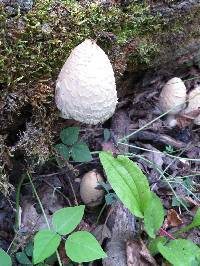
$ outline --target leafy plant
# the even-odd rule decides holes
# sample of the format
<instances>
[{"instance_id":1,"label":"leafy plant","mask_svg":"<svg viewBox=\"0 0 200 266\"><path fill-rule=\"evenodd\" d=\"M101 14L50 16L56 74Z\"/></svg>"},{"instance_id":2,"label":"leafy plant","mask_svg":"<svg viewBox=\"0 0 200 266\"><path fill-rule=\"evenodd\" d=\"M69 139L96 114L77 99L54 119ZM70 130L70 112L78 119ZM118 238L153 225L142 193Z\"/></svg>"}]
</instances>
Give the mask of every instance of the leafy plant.
<instances>
[{"instance_id":1,"label":"leafy plant","mask_svg":"<svg viewBox=\"0 0 200 266\"><path fill-rule=\"evenodd\" d=\"M8 266L12 266L12 262L10 256L2 249L0 249L0 266L6 266L4 265Z\"/></svg>"},{"instance_id":2,"label":"leafy plant","mask_svg":"<svg viewBox=\"0 0 200 266\"><path fill-rule=\"evenodd\" d=\"M57 249L62 239L62 236L71 233L75 229L82 219L84 212L85 206L81 205L80 206L63 208L55 212L52 219L53 229L48 229L39 231L35 236L34 239L33 260L34 264L42 262L56 252ZM106 257L106 253L104 252L99 244L93 235L88 232L84 231L79 231L71 234L68 237L65 242L65 250L68 257L73 261L78 263L87 262Z\"/></svg>"},{"instance_id":3,"label":"leafy plant","mask_svg":"<svg viewBox=\"0 0 200 266\"><path fill-rule=\"evenodd\" d=\"M107 256L101 247L98 242L92 234L86 231L79 231L71 233L77 226L83 218L85 206L81 204L80 206L63 208L57 211L53 214L52 221L53 228L41 230L35 234L34 239L34 246L33 243L28 244L26 248L21 252L16 253L16 258L20 265L36 265L44 266L49 265L44 263L45 260L54 254L57 250L59 246L64 235L70 234L65 241L65 250L68 257L74 262L80 263L92 261L97 259L104 258ZM10 256L2 249L0 249L0 266L11 266L12 264ZM31 256L33 261L31 263Z\"/></svg>"},{"instance_id":4,"label":"leafy plant","mask_svg":"<svg viewBox=\"0 0 200 266\"><path fill-rule=\"evenodd\" d=\"M106 205L112 205L118 198L116 194L111 191L112 189L109 183L108 182L104 183L106 182L99 182L99 183L103 189L104 189L106 193L105 198Z\"/></svg>"},{"instance_id":5,"label":"leafy plant","mask_svg":"<svg viewBox=\"0 0 200 266\"><path fill-rule=\"evenodd\" d=\"M89 149L86 143L81 141L79 141L79 128L77 127L71 127L67 128L61 130L60 137L62 143L61 143L54 145L54 147L59 154L61 155L61 159L57 157L57 162L62 165L63 160L69 160L70 156L76 162L88 162L92 160L92 157Z\"/></svg>"},{"instance_id":6,"label":"leafy plant","mask_svg":"<svg viewBox=\"0 0 200 266\"><path fill-rule=\"evenodd\" d=\"M165 258L171 263L175 266L180 266L199 265L200 259L200 251L199 247L192 242L193 241L182 239L178 239L171 241L165 245L161 244L163 243L158 243L158 249L159 251L163 256Z\"/></svg>"},{"instance_id":7,"label":"leafy plant","mask_svg":"<svg viewBox=\"0 0 200 266\"><path fill-rule=\"evenodd\" d=\"M118 197L134 216L144 219L144 227L151 240L149 247L153 256L159 252L160 252L164 258L174 265L177 266L181 265L186 266L192 265L191 266L200 264L200 248L191 241L183 239L170 240L165 237L155 236L161 227L164 219L164 209L160 200L150 189L147 178L142 172L140 168L133 162L125 156L120 155L116 158L113 157L111 153L105 152L100 152L100 160L106 173L108 181ZM200 225L200 210L199 208L191 224L183 228L175 233L178 235Z\"/></svg>"}]
</instances>

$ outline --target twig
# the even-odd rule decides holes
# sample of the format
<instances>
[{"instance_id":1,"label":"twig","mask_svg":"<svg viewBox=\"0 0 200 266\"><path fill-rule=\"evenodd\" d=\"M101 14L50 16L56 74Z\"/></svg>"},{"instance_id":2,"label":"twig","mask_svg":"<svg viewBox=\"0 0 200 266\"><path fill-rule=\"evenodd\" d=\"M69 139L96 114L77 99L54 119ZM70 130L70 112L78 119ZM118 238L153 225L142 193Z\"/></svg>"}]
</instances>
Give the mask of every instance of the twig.
<instances>
[{"instance_id":1,"label":"twig","mask_svg":"<svg viewBox=\"0 0 200 266\"><path fill-rule=\"evenodd\" d=\"M164 152L153 150L148 149L136 146L136 145L129 144L121 142L118 142L118 144L124 145L130 147L144 151L152 152L154 153L163 154L169 157L183 160L187 161L196 162L200 162L200 159L192 159L184 157L180 157L166 153L167 152Z\"/></svg>"},{"instance_id":2,"label":"twig","mask_svg":"<svg viewBox=\"0 0 200 266\"><path fill-rule=\"evenodd\" d=\"M75 203L78 207L78 203L75 191L74 190L74 189L69 176L67 175L68 180L70 184L74 198Z\"/></svg>"}]
</instances>

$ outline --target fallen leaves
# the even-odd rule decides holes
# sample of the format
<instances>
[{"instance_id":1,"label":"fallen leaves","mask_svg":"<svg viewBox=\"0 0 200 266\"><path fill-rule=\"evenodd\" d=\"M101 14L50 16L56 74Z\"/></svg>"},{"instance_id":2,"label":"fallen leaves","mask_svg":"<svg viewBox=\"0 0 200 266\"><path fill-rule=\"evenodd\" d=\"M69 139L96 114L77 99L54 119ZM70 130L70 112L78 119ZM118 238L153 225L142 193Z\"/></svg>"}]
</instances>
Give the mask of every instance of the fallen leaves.
<instances>
[{"instance_id":1,"label":"fallen leaves","mask_svg":"<svg viewBox=\"0 0 200 266\"><path fill-rule=\"evenodd\" d=\"M167 229L167 228L180 226L183 223L182 220L179 215L174 209L169 209L171 210L168 210L166 219L165 220L163 228Z\"/></svg>"},{"instance_id":2,"label":"fallen leaves","mask_svg":"<svg viewBox=\"0 0 200 266\"><path fill-rule=\"evenodd\" d=\"M126 246L127 262L127 266L139 266L137 265L144 266L156 266L157 264L155 260L151 255L142 240L141 239L137 241L136 240L132 241L127 241Z\"/></svg>"}]
</instances>

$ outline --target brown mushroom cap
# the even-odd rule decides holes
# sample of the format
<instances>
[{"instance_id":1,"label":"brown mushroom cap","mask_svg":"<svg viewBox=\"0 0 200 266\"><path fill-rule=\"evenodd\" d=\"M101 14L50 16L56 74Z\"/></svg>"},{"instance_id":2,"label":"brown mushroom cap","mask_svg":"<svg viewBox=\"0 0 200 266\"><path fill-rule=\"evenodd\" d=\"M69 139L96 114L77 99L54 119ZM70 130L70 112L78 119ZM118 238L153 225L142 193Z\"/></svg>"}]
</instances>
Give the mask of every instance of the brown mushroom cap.
<instances>
[{"instance_id":1,"label":"brown mushroom cap","mask_svg":"<svg viewBox=\"0 0 200 266\"><path fill-rule=\"evenodd\" d=\"M82 200L86 206L90 207L94 207L100 205L102 202L104 195L104 190L100 189L97 189L97 186L100 184L98 183L103 181L103 177L98 173L94 170L92 170L84 175L81 181L80 188L80 195Z\"/></svg>"}]
</instances>

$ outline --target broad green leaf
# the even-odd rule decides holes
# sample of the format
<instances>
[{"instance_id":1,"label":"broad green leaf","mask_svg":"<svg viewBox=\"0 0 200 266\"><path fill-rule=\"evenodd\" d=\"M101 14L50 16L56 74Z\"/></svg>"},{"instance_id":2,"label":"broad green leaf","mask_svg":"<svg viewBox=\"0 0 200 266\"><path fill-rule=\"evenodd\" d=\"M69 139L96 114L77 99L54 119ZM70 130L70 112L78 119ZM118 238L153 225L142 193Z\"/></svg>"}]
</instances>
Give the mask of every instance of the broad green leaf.
<instances>
[{"instance_id":1,"label":"broad green leaf","mask_svg":"<svg viewBox=\"0 0 200 266\"><path fill-rule=\"evenodd\" d=\"M72 145L77 142L79 133L79 128L77 127L68 127L70 128L66 128L61 131L60 136L61 140L63 143L68 145Z\"/></svg>"},{"instance_id":2,"label":"broad green leaf","mask_svg":"<svg viewBox=\"0 0 200 266\"><path fill-rule=\"evenodd\" d=\"M61 143L60 144L56 144L54 147L59 153L62 157L63 159L68 160L70 156L70 149L65 145Z\"/></svg>"},{"instance_id":3,"label":"broad green leaf","mask_svg":"<svg viewBox=\"0 0 200 266\"><path fill-rule=\"evenodd\" d=\"M152 196L150 190L148 182L146 176L142 172L140 168L128 158L122 155L114 158L111 153L101 152L100 155L100 160L106 173L108 181L119 198L128 209L129 209L131 213L138 217L143 218L145 210Z\"/></svg>"},{"instance_id":4,"label":"broad green leaf","mask_svg":"<svg viewBox=\"0 0 200 266\"><path fill-rule=\"evenodd\" d=\"M159 237L154 238L156 239L152 239L148 245L148 249L150 252L152 256L154 256L158 254L159 252L159 251L157 246L159 242L160 244L160 242L164 245L167 241L167 239L163 236L159 236Z\"/></svg>"},{"instance_id":5,"label":"broad green leaf","mask_svg":"<svg viewBox=\"0 0 200 266\"><path fill-rule=\"evenodd\" d=\"M77 143L73 145L71 153L72 157L75 162L88 162L92 160L92 157L88 147L87 144L83 143Z\"/></svg>"},{"instance_id":6,"label":"broad green leaf","mask_svg":"<svg viewBox=\"0 0 200 266\"><path fill-rule=\"evenodd\" d=\"M81 206L63 208L55 212L53 215L52 221L55 231L62 235L65 235L70 233L75 229L82 219L84 212L85 206L83 205L79 205Z\"/></svg>"},{"instance_id":7,"label":"broad green leaf","mask_svg":"<svg viewBox=\"0 0 200 266\"><path fill-rule=\"evenodd\" d=\"M146 231L151 238L155 238L157 230L159 230L162 224L163 224L164 216L164 211L163 206L159 198L156 194L152 192L152 197L144 212L144 226L146 230Z\"/></svg>"},{"instance_id":8,"label":"broad green leaf","mask_svg":"<svg viewBox=\"0 0 200 266\"><path fill-rule=\"evenodd\" d=\"M85 262L89 262L94 260L107 257L106 253L103 250L98 242L92 234L88 232L84 231L77 231L79 232L72 233L68 238L66 241L65 246L66 253L69 258L73 261L79 263Z\"/></svg>"},{"instance_id":9,"label":"broad green leaf","mask_svg":"<svg viewBox=\"0 0 200 266\"><path fill-rule=\"evenodd\" d=\"M165 259L171 263L175 266L185 266L200 265L200 248L191 241L189 240L181 239L177 239L175 240L171 240L168 244L164 246L161 242L157 245L159 251Z\"/></svg>"},{"instance_id":10,"label":"broad green leaf","mask_svg":"<svg viewBox=\"0 0 200 266\"><path fill-rule=\"evenodd\" d=\"M23 265L33 265L30 260L24 252L20 252L16 253L16 258L19 263Z\"/></svg>"},{"instance_id":11,"label":"broad green leaf","mask_svg":"<svg viewBox=\"0 0 200 266\"><path fill-rule=\"evenodd\" d=\"M12 263L11 258L4 250L0 248L0 266L6 266L4 265L8 266L12 266Z\"/></svg>"},{"instance_id":12,"label":"broad green leaf","mask_svg":"<svg viewBox=\"0 0 200 266\"><path fill-rule=\"evenodd\" d=\"M36 264L42 262L47 258L53 254L57 249L59 245L61 240L61 236L49 230L42 230L37 233L34 238L34 243L33 258L34 264Z\"/></svg>"}]
</instances>

